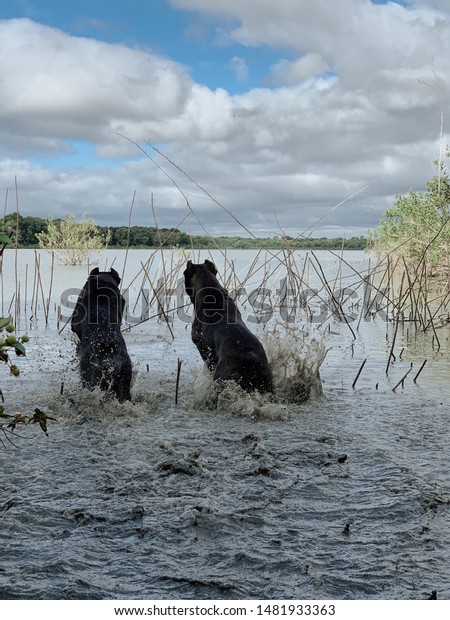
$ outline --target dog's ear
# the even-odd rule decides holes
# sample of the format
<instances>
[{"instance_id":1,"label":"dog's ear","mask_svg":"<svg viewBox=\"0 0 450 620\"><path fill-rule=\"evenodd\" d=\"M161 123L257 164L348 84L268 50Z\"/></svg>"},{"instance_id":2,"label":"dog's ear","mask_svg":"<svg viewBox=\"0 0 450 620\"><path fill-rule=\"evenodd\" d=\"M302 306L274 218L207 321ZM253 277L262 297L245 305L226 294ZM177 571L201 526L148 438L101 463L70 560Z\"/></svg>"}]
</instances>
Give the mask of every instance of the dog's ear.
<instances>
[{"instance_id":1,"label":"dog's ear","mask_svg":"<svg viewBox=\"0 0 450 620\"><path fill-rule=\"evenodd\" d=\"M193 272L194 270L194 266L191 260L190 259L187 263L186 269L185 269L184 273L183 273L185 277L189 277Z\"/></svg>"},{"instance_id":2,"label":"dog's ear","mask_svg":"<svg viewBox=\"0 0 450 620\"><path fill-rule=\"evenodd\" d=\"M218 272L213 262L206 259L204 262L205 265L210 272L215 276L216 276Z\"/></svg>"},{"instance_id":3,"label":"dog's ear","mask_svg":"<svg viewBox=\"0 0 450 620\"><path fill-rule=\"evenodd\" d=\"M197 266L193 264L191 260L188 260L186 268L183 273L184 277L184 283L186 292L190 298L192 303L194 303L194 290L192 282L195 270Z\"/></svg>"},{"instance_id":4,"label":"dog's ear","mask_svg":"<svg viewBox=\"0 0 450 620\"><path fill-rule=\"evenodd\" d=\"M114 268L110 268L110 273L111 275L117 283L118 284L120 283L121 279L118 273Z\"/></svg>"},{"instance_id":5,"label":"dog's ear","mask_svg":"<svg viewBox=\"0 0 450 620\"><path fill-rule=\"evenodd\" d=\"M89 275L91 276L98 275L99 273L99 268L97 267L92 270L91 271Z\"/></svg>"}]
</instances>

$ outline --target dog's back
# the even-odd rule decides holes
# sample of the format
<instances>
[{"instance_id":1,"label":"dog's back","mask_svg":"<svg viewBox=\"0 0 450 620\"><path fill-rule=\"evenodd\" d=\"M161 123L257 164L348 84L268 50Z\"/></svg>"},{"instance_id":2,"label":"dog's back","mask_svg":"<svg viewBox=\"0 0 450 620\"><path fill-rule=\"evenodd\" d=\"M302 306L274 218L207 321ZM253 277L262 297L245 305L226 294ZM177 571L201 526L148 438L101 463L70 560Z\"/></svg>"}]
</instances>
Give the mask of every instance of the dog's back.
<instances>
[{"instance_id":1,"label":"dog's back","mask_svg":"<svg viewBox=\"0 0 450 620\"><path fill-rule=\"evenodd\" d=\"M227 327L220 327L214 335L218 360L214 374L215 379L228 380L234 380L245 390L249 392L257 390L261 393L271 393L273 390L271 374L265 350L258 339L243 323L243 321Z\"/></svg>"},{"instance_id":2,"label":"dog's back","mask_svg":"<svg viewBox=\"0 0 450 620\"><path fill-rule=\"evenodd\" d=\"M214 380L234 380L246 391L272 392L272 379L267 357L263 347L256 336L246 326L234 301L216 279L217 270L211 261L206 260L203 264L195 265L190 260L184 273L186 290L194 306L195 314L192 329L192 338L205 362L214 374Z\"/></svg>"},{"instance_id":3,"label":"dog's back","mask_svg":"<svg viewBox=\"0 0 450 620\"><path fill-rule=\"evenodd\" d=\"M84 385L91 388L98 386L103 390L110 390L120 402L131 399L130 387L132 372L132 366L120 328L125 302L119 290L120 277L113 268L108 272L99 272L97 267L91 273L79 296L72 318L71 327L80 339L80 365L81 377Z\"/></svg>"}]
</instances>

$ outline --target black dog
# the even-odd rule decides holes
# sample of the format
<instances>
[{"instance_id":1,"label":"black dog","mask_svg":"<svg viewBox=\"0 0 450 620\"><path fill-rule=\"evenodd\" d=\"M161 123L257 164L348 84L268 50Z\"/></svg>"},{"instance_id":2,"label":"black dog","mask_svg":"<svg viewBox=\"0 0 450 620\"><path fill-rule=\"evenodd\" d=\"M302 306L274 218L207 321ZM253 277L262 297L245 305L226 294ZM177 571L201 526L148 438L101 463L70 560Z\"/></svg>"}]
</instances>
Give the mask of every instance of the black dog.
<instances>
[{"instance_id":1,"label":"black dog","mask_svg":"<svg viewBox=\"0 0 450 620\"><path fill-rule=\"evenodd\" d=\"M80 364L81 378L84 386L92 389L97 386L106 391L111 391L120 403L131 399L130 389L132 374L132 364L120 329L125 303L118 286L120 282L119 274L113 268L108 272L101 272L96 268L91 271L88 279L80 293L71 320L71 329L78 337L80 341Z\"/></svg>"},{"instance_id":2,"label":"black dog","mask_svg":"<svg viewBox=\"0 0 450 620\"><path fill-rule=\"evenodd\" d=\"M262 393L273 392L270 369L264 348L256 337L245 325L238 309L226 290L219 283L216 277L217 269L211 261L205 260L204 264L194 264L189 260L184 274L186 291L194 305L195 315L192 327L192 339L209 369L213 372L214 380L220 383L225 380L234 380L245 390L249 392L256 390Z\"/></svg>"}]
</instances>

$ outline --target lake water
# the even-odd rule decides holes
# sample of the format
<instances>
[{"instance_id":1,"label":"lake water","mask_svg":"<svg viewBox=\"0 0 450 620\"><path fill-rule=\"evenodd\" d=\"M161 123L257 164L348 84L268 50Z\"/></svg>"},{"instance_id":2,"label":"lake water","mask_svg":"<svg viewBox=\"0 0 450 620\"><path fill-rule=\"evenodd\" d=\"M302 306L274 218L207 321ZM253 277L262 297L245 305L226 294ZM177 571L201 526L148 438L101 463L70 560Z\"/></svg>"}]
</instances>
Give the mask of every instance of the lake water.
<instances>
[{"instance_id":1,"label":"lake water","mask_svg":"<svg viewBox=\"0 0 450 620\"><path fill-rule=\"evenodd\" d=\"M407 322L398 331L393 351L395 359L386 370L394 329L381 310L362 318L367 254L347 251L342 259L328 252L295 252L286 281L287 257L274 251L262 254L252 251L194 252L195 262L213 258L227 287L235 290L244 319L267 347L279 392L273 402L228 389L215 410L205 407L210 381L190 337L191 309L178 286L187 257L180 252L106 251L100 256L99 268L114 266L122 277L128 301L126 343L136 371L131 402L120 405L101 393L84 391L79 384L75 341L66 323L77 291L85 283L88 267L52 266L51 257L39 251L5 252L2 283L2 313L15 315L19 333L29 333L28 358L18 360L22 376L13 378L4 370L1 383L7 412L31 412L38 406L57 420L49 424L49 437L29 427L0 447L2 478L0 493L0 599L425 599L436 589L439 598L450 599L450 486L448 432L450 421L450 323L443 321L437 332L439 347L431 333L422 334ZM347 288L346 320L338 320L328 307L329 292ZM295 402L290 389L299 376L311 384L312 396L306 403ZM292 280L303 290L303 303L295 303L289 288ZM178 359L182 362L177 406L174 402ZM160 315L155 291L165 309L167 321ZM367 360L355 387L351 388L363 361ZM416 382L412 381L425 358L427 362ZM413 365L403 384L392 390Z\"/></svg>"}]
</instances>

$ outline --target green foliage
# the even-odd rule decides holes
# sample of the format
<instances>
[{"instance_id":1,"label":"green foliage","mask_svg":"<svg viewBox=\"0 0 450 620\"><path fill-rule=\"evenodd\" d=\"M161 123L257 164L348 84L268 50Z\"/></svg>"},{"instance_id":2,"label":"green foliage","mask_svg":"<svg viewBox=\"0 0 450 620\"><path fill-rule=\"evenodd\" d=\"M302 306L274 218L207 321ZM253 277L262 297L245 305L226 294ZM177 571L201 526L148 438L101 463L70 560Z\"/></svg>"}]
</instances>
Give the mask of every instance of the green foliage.
<instances>
[{"instance_id":1,"label":"green foliage","mask_svg":"<svg viewBox=\"0 0 450 620\"><path fill-rule=\"evenodd\" d=\"M222 249L281 249L285 248L296 249L331 249L335 250L346 249L365 249L367 242L364 237L353 237L349 239L337 238L298 238L275 236L271 238L229 237L222 236L214 237L206 235L190 235L175 228L161 228L141 226L97 227L98 233L103 240L103 248L107 240L109 248L155 248L162 247L167 248ZM48 222L51 221L56 226L61 225L61 220L44 220L36 217L23 217L19 215L18 221L19 235L19 247L29 248L37 246L37 235L41 236L48 231ZM15 245L16 213L6 215L3 221L3 229L8 231L11 236L11 243Z\"/></svg>"},{"instance_id":2,"label":"green foliage","mask_svg":"<svg viewBox=\"0 0 450 620\"><path fill-rule=\"evenodd\" d=\"M84 263L93 252L98 252L106 248L109 242L110 234L103 235L96 224L93 219L83 216L82 222L78 222L74 216L67 213L64 220L55 220L51 218L47 220L47 228L45 232L44 231L36 234L40 247L48 251L54 252L59 262L66 265L79 265Z\"/></svg>"},{"instance_id":3,"label":"green foliage","mask_svg":"<svg viewBox=\"0 0 450 620\"><path fill-rule=\"evenodd\" d=\"M11 442L9 434L14 434L14 432L19 425L39 424L42 431L48 436L47 428L47 423L49 420L54 421L54 419L38 408L35 408L33 416L24 415L20 413L10 414L5 414L3 405L0 405L0 430L6 438ZM1 437L0 442L2 442Z\"/></svg>"},{"instance_id":4,"label":"green foliage","mask_svg":"<svg viewBox=\"0 0 450 620\"><path fill-rule=\"evenodd\" d=\"M196 236L192 238L192 245L194 248L247 249L288 249L292 250L299 249L307 250L312 249L322 250L361 249L365 249L367 240L363 237L353 237L349 239L337 238L306 238L302 237L296 238L288 237L256 238Z\"/></svg>"},{"instance_id":5,"label":"green foliage","mask_svg":"<svg viewBox=\"0 0 450 620\"><path fill-rule=\"evenodd\" d=\"M20 371L16 364L12 363L11 358L13 352L17 356L26 356L25 345L29 340L27 334L19 337L13 334L15 330L11 317L0 317L0 360L9 367L10 373L16 377L20 375ZM19 425L38 424L47 436L47 420L54 420L45 413L36 407L32 416L24 415L20 413L10 414L5 413L3 405L0 405L0 431L7 440L11 442L11 436Z\"/></svg>"},{"instance_id":6,"label":"green foliage","mask_svg":"<svg viewBox=\"0 0 450 620\"><path fill-rule=\"evenodd\" d=\"M9 235L3 232L1 232L0 235L0 245L3 248L10 244L11 243L11 239Z\"/></svg>"},{"instance_id":7,"label":"green foliage","mask_svg":"<svg viewBox=\"0 0 450 620\"><path fill-rule=\"evenodd\" d=\"M20 372L19 368L11 362L10 356L13 351L18 356L26 356L26 351L24 345L30 340L26 334L18 338L13 333L15 330L11 317L0 317L0 360L9 366L11 374L15 376L19 376Z\"/></svg>"},{"instance_id":8,"label":"green foliage","mask_svg":"<svg viewBox=\"0 0 450 620\"><path fill-rule=\"evenodd\" d=\"M47 227L46 221L40 218L28 216L24 217L15 213L11 213L0 219L0 226L2 233L8 240L8 245L18 245L18 247L37 247L38 244L36 234L45 231ZM18 239L16 239L16 233L18 229ZM0 243L4 243L0 239Z\"/></svg>"},{"instance_id":9,"label":"green foliage","mask_svg":"<svg viewBox=\"0 0 450 620\"><path fill-rule=\"evenodd\" d=\"M409 266L416 270L424 261L434 271L448 263L450 243L450 181L447 169L442 162L437 167L436 175L427 183L425 191L416 191L410 190L407 195L396 195L394 205L386 211L378 227L369 233L369 245L380 255L392 254L403 257Z\"/></svg>"}]
</instances>

